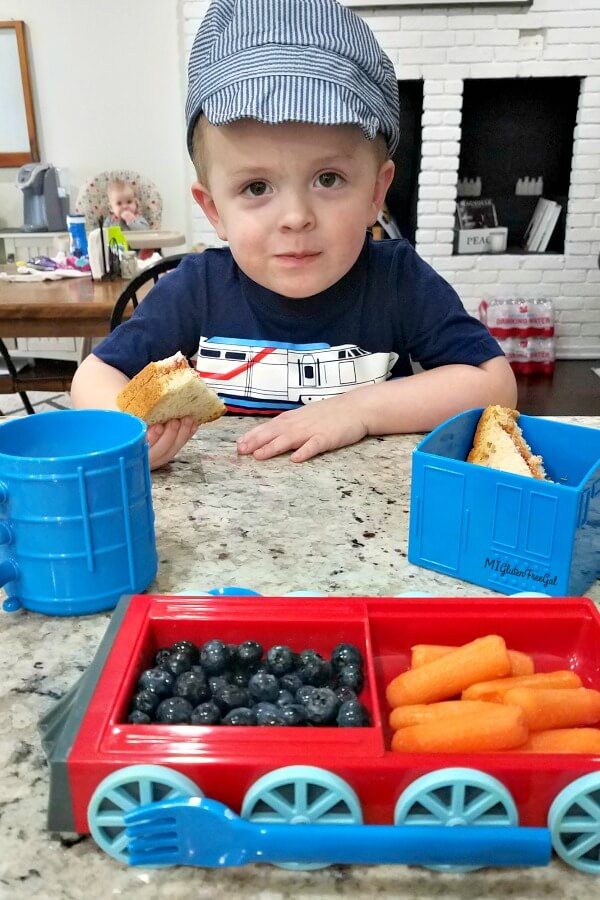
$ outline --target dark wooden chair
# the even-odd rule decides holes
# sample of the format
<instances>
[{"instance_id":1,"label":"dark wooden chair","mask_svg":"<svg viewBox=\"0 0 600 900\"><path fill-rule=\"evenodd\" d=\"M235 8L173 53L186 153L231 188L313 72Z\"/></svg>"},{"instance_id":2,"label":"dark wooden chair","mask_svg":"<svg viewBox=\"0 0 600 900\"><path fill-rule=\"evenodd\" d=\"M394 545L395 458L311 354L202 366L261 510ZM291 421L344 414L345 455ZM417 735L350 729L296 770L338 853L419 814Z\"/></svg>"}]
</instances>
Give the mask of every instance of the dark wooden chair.
<instances>
[{"instance_id":1,"label":"dark wooden chair","mask_svg":"<svg viewBox=\"0 0 600 900\"><path fill-rule=\"evenodd\" d=\"M110 322L110 329L111 333L121 323L125 312L130 302L135 310L141 298L138 295L141 289L147 286L151 280L155 285L163 274L175 268L186 254L176 254L165 258L146 269L129 282L115 303Z\"/></svg>"},{"instance_id":2,"label":"dark wooden chair","mask_svg":"<svg viewBox=\"0 0 600 900\"><path fill-rule=\"evenodd\" d=\"M0 354L8 371L0 375L0 394L13 394L17 393L20 397L28 414L35 412L27 394L28 391L35 391L64 392L70 389L72 379L76 369L76 363L57 360L38 360L35 366L27 366L18 372L4 341L0 338Z\"/></svg>"}]
</instances>

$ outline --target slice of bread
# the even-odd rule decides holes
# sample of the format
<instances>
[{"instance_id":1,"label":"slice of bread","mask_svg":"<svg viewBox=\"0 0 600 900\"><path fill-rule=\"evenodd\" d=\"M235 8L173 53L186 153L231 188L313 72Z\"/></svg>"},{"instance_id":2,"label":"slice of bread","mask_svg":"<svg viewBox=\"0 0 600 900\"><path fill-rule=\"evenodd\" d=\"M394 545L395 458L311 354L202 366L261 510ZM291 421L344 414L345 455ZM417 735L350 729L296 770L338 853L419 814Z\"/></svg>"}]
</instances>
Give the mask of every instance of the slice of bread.
<instances>
[{"instance_id":1,"label":"slice of bread","mask_svg":"<svg viewBox=\"0 0 600 900\"><path fill-rule=\"evenodd\" d=\"M200 425L217 419L226 412L226 408L214 391L209 388L180 352L171 357L149 364L135 376L119 394L117 398L117 404L120 410L135 415L151 425L190 416Z\"/></svg>"},{"instance_id":2,"label":"slice of bread","mask_svg":"<svg viewBox=\"0 0 600 900\"><path fill-rule=\"evenodd\" d=\"M519 411L495 405L487 407L482 413L475 433L473 446L467 458L468 462L538 479L546 479L542 457L533 455L517 423Z\"/></svg>"}]
</instances>

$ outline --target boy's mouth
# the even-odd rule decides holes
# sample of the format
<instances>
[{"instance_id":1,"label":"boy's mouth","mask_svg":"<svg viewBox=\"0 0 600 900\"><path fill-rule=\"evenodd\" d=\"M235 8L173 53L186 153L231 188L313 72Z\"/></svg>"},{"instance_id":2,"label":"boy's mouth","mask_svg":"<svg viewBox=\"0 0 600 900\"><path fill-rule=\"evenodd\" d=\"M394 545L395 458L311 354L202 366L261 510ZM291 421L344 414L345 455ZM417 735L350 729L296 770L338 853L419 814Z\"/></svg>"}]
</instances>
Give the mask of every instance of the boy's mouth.
<instances>
[{"instance_id":1,"label":"boy's mouth","mask_svg":"<svg viewBox=\"0 0 600 900\"><path fill-rule=\"evenodd\" d=\"M315 258L320 255L320 252L298 252L300 253L277 254L277 258L283 261L300 262L308 261Z\"/></svg>"}]
</instances>

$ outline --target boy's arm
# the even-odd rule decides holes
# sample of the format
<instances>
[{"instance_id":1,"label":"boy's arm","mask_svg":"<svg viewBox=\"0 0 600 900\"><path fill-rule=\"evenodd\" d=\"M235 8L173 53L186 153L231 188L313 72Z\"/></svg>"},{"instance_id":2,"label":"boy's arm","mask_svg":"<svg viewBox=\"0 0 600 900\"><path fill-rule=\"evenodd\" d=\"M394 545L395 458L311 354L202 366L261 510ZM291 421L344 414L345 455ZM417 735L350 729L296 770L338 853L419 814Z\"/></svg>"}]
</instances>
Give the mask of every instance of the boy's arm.
<instances>
[{"instance_id":1,"label":"boy's arm","mask_svg":"<svg viewBox=\"0 0 600 900\"><path fill-rule=\"evenodd\" d=\"M91 353L78 368L74 376L71 389L72 408L96 408L118 410L116 397L130 379L119 370L105 363ZM175 419L163 424L154 425L148 428L147 436L150 447L149 452L150 469L156 469L171 461L184 444L193 436L198 426L189 416L180 420Z\"/></svg>"},{"instance_id":2,"label":"boy's arm","mask_svg":"<svg viewBox=\"0 0 600 900\"><path fill-rule=\"evenodd\" d=\"M515 377L505 357L499 356L478 365L446 365L410 376L360 388L280 415L267 423L259 425L237 441L238 453L253 454L258 459L265 459L293 450L291 457L292 462L303 462L321 453L357 442L367 435L422 432L429 431L449 417L467 409L495 404L514 407L517 397Z\"/></svg>"},{"instance_id":3,"label":"boy's arm","mask_svg":"<svg viewBox=\"0 0 600 900\"><path fill-rule=\"evenodd\" d=\"M94 355L90 353L83 361L75 373L71 388L71 400L74 408L99 408L117 410L116 396L125 387L129 380L121 371L105 363Z\"/></svg>"}]
</instances>

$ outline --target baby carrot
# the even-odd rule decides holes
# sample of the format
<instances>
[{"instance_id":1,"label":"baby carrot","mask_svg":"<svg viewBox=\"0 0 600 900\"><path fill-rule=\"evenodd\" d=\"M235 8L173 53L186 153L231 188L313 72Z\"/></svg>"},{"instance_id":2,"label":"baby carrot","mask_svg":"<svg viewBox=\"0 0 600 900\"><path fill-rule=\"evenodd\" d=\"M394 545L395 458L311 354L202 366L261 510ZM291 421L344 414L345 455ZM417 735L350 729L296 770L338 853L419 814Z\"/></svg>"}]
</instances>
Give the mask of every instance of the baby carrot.
<instances>
[{"instance_id":1,"label":"baby carrot","mask_svg":"<svg viewBox=\"0 0 600 900\"><path fill-rule=\"evenodd\" d=\"M581 680L578 675L570 670L559 670L553 672L532 674L532 675L504 678L473 684L462 692L462 700L483 700L493 702L503 702L504 695L509 690L517 688L546 689L571 689L581 687Z\"/></svg>"},{"instance_id":2,"label":"baby carrot","mask_svg":"<svg viewBox=\"0 0 600 900\"><path fill-rule=\"evenodd\" d=\"M543 753L600 753L600 728L580 727L582 728L572 728L556 729L532 732L525 744L517 748L514 752Z\"/></svg>"},{"instance_id":3,"label":"baby carrot","mask_svg":"<svg viewBox=\"0 0 600 900\"><path fill-rule=\"evenodd\" d=\"M600 720L600 691L583 688L569 689L547 689L515 688L505 693L503 702L522 709L528 726L532 731L593 725Z\"/></svg>"},{"instance_id":4,"label":"baby carrot","mask_svg":"<svg viewBox=\"0 0 600 900\"><path fill-rule=\"evenodd\" d=\"M512 670L504 639L497 635L487 635L455 649L439 659L415 669L408 670L400 674L387 685L386 694L389 705L393 708L401 705L427 703L447 699L459 693L473 683L506 675Z\"/></svg>"},{"instance_id":5,"label":"baby carrot","mask_svg":"<svg viewBox=\"0 0 600 900\"><path fill-rule=\"evenodd\" d=\"M499 705L480 701L468 701L459 700L455 701L444 701L436 703L400 706L390 712L389 721L390 727L394 730L408 726L436 721L449 720L448 727L452 727L452 722L456 716L463 716L469 713L485 712L491 708L497 709Z\"/></svg>"},{"instance_id":6,"label":"baby carrot","mask_svg":"<svg viewBox=\"0 0 600 900\"><path fill-rule=\"evenodd\" d=\"M432 644L416 644L411 649L411 668L417 668L427 663L440 658L453 650L458 649L456 646ZM510 675L514 676L529 675L534 673L534 663L532 658L528 655L522 652L508 649L507 653L511 662L511 670Z\"/></svg>"},{"instance_id":7,"label":"baby carrot","mask_svg":"<svg viewBox=\"0 0 600 900\"><path fill-rule=\"evenodd\" d=\"M401 728L394 732L391 749L398 752L456 752L460 753L509 750L524 744L528 736L528 731L523 714L517 707L505 706L497 704L495 709L467 713L463 716L426 722ZM502 709L502 715L497 714Z\"/></svg>"}]
</instances>

